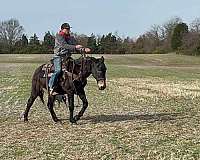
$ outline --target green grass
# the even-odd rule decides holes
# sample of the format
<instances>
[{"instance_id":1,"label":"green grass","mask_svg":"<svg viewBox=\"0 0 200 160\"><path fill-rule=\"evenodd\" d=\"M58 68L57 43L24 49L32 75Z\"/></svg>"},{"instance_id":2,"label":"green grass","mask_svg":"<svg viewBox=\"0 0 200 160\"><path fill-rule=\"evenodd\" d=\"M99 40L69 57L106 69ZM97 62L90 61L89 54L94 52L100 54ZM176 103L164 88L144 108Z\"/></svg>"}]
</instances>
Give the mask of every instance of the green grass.
<instances>
[{"instance_id":1,"label":"green grass","mask_svg":"<svg viewBox=\"0 0 200 160\"><path fill-rule=\"evenodd\" d=\"M51 55L0 55L0 144L0 159L63 159L102 159L106 160L115 159L167 159L200 159L200 107L200 71L199 67L200 57L179 56L172 54L164 55L118 55L114 56L108 55L104 55L108 70L107 88L103 91L98 90L95 80L90 76L86 90L89 103L89 107L83 117L78 123L78 125L71 125L68 120L69 114L68 108L62 104L59 108L56 103L55 108L58 117L64 119L61 124L55 124L52 120L47 107L42 104L39 99L34 103L29 115L29 123L24 123L20 118L20 114L24 111L27 100L30 94L31 78L35 68L49 59ZM78 106L76 113L81 109Z\"/></svg>"},{"instance_id":2,"label":"green grass","mask_svg":"<svg viewBox=\"0 0 200 160\"><path fill-rule=\"evenodd\" d=\"M175 68L171 68L165 67L167 68L161 67L163 68L157 67L150 67L152 66L146 67L141 67L137 68L137 67L126 66L112 65L108 65L108 68L111 70L108 70L108 77L113 78L113 77L118 78L151 78L153 77L158 78L162 78L170 80L195 80L200 78L200 69L195 67L196 68L181 68L183 67Z\"/></svg>"},{"instance_id":3,"label":"green grass","mask_svg":"<svg viewBox=\"0 0 200 160\"><path fill-rule=\"evenodd\" d=\"M200 63L200 57L191 56L183 55L177 55L173 53L169 53L171 54L144 54L124 55L103 55L106 59L107 64L120 65L125 65L150 66L192 66L197 65L197 67ZM0 63L13 63L11 62L18 63L45 63L49 61L53 56L52 54L5 54L0 54ZM101 55L94 55L88 54L88 56L100 57ZM74 55L74 57L80 57L80 55L76 54L78 55Z\"/></svg>"}]
</instances>

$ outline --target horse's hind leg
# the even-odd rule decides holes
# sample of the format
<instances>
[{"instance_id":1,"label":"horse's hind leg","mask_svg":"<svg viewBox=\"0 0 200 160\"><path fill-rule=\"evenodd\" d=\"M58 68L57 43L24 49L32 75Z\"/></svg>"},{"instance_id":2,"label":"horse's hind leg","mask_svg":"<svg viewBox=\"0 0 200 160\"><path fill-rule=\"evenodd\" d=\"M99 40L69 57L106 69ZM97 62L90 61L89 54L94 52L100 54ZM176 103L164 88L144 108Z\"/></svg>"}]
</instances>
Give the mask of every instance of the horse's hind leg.
<instances>
[{"instance_id":1,"label":"horse's hind leg","mask_svg":"<svg viewBox=\"0 0 200 160\"><path fill-rule=\"evenodd\" d=\"M48 101L47 105L50 112L53 120L54 122L58 122L59 121L53 109L54 102L55 100L55 96L50 96L48 97Z\"/></svg>"},{"instance_id":2,"label":"horse's hind leg","mask_svg":"<svg viewBox=\"0 0 200 160\"><path fill-rule=\"evenodd\" d=\"M31 107L33 103L37 97L37 94L34 93L33 92L28 100L24 114L24 121L28 121L28 114Z\"/></svg>"}]
</instances>

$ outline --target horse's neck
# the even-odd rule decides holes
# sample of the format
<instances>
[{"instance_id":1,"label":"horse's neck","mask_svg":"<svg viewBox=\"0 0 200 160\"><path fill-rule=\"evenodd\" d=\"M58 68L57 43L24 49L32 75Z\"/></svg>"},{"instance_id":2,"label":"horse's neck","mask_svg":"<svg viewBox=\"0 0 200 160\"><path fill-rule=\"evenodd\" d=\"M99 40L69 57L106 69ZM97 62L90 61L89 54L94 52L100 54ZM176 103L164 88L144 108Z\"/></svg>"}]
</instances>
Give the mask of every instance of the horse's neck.
<instances>
[{"instance_id":1,"label":"horse's neck","mask_svg":"<svg viewBox=\"0 0 200 160\"><path fill-rule=\"evenodd\" d=\"M83 79L87 79L91 74L91 66L88 66L92 64L90 63L84 64L84 60L81 59L79 63L77 64L75 64L74 68L74 72L80 75Z\"/></svg>"}]
</instances>

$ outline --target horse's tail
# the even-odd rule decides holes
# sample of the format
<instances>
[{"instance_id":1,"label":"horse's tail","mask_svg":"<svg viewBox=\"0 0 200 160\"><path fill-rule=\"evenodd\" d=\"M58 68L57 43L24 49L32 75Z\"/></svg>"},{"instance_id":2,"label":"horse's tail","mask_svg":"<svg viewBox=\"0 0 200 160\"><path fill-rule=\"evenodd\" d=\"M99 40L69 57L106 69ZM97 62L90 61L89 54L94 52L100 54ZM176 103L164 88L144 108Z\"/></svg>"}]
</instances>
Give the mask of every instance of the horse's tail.
<instances>
[{"instance_id":1,"label":"horse's tail","mask_svg":"<svg viewBox=\"0 0 200 160\"><path fill-rule=\"evenodd\" d=\"M43 86L41 82L41 78L44 73L43 73L42 69L44 65L42 65L38 67L35 71L32 78L32 83L31 94L27 102L26 108L24 113L20 116L24 116L24 121L28 121L28 115L29 111L35 100L38 96L39 96L42 102L44 103L43 95L44 91L43 90Z\"/></svg>"},{"instance_id":2,"label":"horse's tail","mask_svg":"<svg viewBox=\"0 0 200 160\"><path fill-rule=\"evenodd\" d=\"M44 91L42 90L40 90L39 94L40 100L41 100L43 104L45 104L43 96L44 96Z\"/></svg>"},{"instance_id":3,"label":"horse's tail","mask_svg":"<svg viewBox=\"0 0 200 160\"><path fill-rule=\"evenodd\" d=\"M40 84L40 79L43 75L42 69L45 64L44 64L40 66L35 70L35 71L32 78L32 94L40 97L40 99L44 105L44 97L43 99L44 92L42 86L41 82Z\"/></svg>"}]
</instances>

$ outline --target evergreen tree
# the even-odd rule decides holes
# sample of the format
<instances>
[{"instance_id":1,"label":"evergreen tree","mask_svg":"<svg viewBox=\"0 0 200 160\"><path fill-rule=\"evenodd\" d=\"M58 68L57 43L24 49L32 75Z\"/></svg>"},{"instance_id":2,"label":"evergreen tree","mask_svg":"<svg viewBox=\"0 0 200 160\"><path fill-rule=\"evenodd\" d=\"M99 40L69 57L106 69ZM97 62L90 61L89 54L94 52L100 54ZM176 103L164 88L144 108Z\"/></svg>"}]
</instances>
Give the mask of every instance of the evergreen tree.
<instances>
[{"instance_id":1,"label":"evergreen tree","mask_svg":"<svg viewBox=\"0 0 200 160\"><path fill-rule=\"evenodd\" d=\"M98 48L95 35L93 34L92 33L90 37L88 37L87 46L88 47L92 49L93 53L97 53L98 52Z\"/></svg>"},{"instance_id":2,"label":"evergreen tree","mask_svg":"<svg viewBox=\"0 0 200 160\"><path fill-rule=\"evenodd\" d=\"M52 49L54 47L55 41L55 37L48 31L49 32L45 33L44 39L44 43L42 43L46 46L47 46L48 49Z\"/></svg>"},{"instance_id":3,"label":"evergreen tree","mask_svg":"<svg viewBox=\"0 0 200 160\"><path fill-rule=\"evenodd\" d=\"M26 36L26 35L23 34L20 40L16 42L14 47L13 48L13 53L26 53L27 52L28 44L28 40Z\"/></svg>"},{"instance_id":4,"label":"evergreen tree","mask_svg":"<svg viewBox=\"0 0 200 160\"><path fill-rule=\"evenodd\" d=\"M105 37L105 35L103 35L100 42L101 46L101 51L103 51L105 53L111 54L116 53L117 45L117 39L115 35L112 35L112 33L108 33Z\"/></svg>"},{"instance_id":5,"label":"evergreen tree","mask_svg":"<svg viewBox=\"0 0 200 160\"><path fill-rule=\"evenodd\" d=\"M28 40L26 36L26 35L23 34L20 40L18 40L15 44L15 46L20 47L24 47L28 45Z\"/></svg>"},{"instance_id":6,"label":"evergreen tree","mask_svg":"<svg viewBox=\"0 0 200 160\"><path fill-rule=\"evenodd\" d=\"M171 45L172 49L177 50L180 46L181 48L182 42L182 40L185 33L188 33L188 27L186 23L179 23L179 25L178 23L174 29L171 41Z\"/></svg>"},{"instance_id":7,"label":"evergreen tree","mask_svg":"<svg viewBox=\"0 0 200 160\"><path fill-rule=\"evenodd\" d=\"M34 34L34 35L30 37L29 44L32 45L40 45L40 43L38 38L36 34Z\"/></svg>"},{"instance_id":8,"label":"evergreen tree","mask_svg":"<svg viewBox=\"0 0 200 160\"><path fill-rule=\"evenodd\" d=\"M26 35L23 34L21 40L22 46L27 46L28 44L28 40L26 36Z\"/></svg>"}]
</instances>

